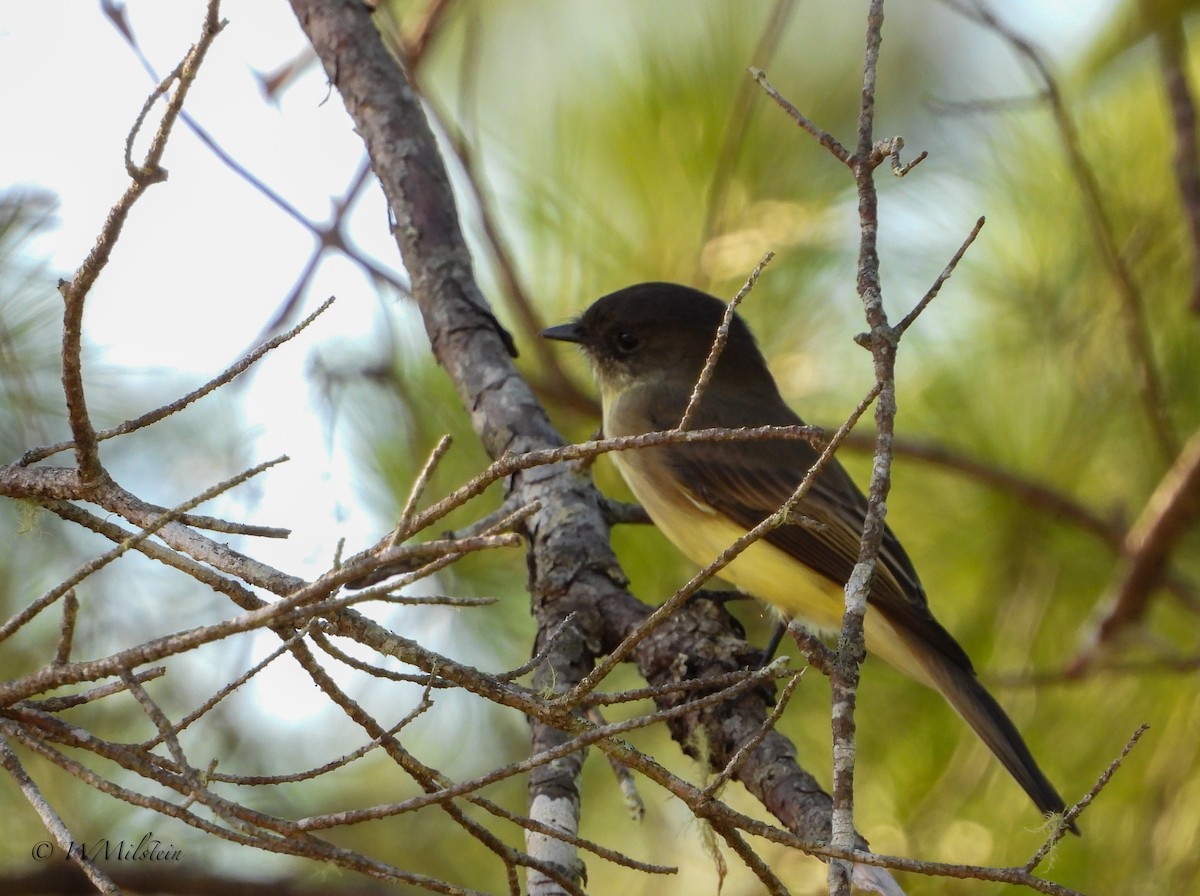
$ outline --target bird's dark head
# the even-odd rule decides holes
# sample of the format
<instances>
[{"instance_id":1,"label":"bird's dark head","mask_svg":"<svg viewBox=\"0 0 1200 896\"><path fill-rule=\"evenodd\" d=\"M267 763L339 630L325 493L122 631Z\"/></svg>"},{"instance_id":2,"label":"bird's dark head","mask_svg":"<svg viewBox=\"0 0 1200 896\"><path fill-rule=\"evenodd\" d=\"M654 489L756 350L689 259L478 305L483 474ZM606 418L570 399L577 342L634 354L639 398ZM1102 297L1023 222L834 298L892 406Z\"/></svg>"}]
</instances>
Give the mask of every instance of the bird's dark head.
<instances>
[{"instance_id":1,"label":"bird's dark head","mask_svg":"<svg viewBox=\"0 0 1200 896\"><path fill-rule=\"evenodd\" d=\"M726 310L725 302L698 290L677 284L653 282L628 287L596 300L576 321L544 330L543 337L580 344L591 361L602 390L621 391L632 382L665 381L693 384L700 374ZM731 322L728 340L718 363L714 383L727 379L738 381L768 376L766 365L746 324L735 314Z\"/></svg>"}]
</instances>

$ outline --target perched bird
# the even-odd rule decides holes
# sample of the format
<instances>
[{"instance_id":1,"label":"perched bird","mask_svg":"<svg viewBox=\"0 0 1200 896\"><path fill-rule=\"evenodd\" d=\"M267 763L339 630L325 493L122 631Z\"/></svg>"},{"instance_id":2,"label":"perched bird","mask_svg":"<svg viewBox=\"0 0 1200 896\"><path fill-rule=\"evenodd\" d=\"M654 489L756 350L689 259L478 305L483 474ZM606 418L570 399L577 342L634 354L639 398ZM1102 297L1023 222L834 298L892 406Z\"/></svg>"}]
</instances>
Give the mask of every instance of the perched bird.
<instances>
[{"instance_id":1,"label":"perched bird","mask_svg":"<svg viewBox=\"0 0 1200 896\"><path fill-rule=\"evenodd\" d=\"M573 322L544 330L543 337L579 344L590 361L601 392L604 434L616 438L678 427L727 307L718 299L694 289L670 283L644 283L601 297ZM610 455L639 502L666 537L691 560L704 566L787 501L819 455L805 440L679 444L615 452ZM941 693L982 739L1043 813L1063 813L1065 803L1036 763L1016 727L979 680L965 651L933 616L914 566L889 528L884 533L864 623L867 651ZM719 575L743 591L773 606L785 619L797 617L826 632L839 630L844 610L843 589L856 561L868 501L836 459L826 466L795 511L814 523L787 524L770 532L734 559ZM803 421L786 405L747 325L735 314L721 355L689 425L693 429L800 425Z\"/></svg>"}]
</instances>

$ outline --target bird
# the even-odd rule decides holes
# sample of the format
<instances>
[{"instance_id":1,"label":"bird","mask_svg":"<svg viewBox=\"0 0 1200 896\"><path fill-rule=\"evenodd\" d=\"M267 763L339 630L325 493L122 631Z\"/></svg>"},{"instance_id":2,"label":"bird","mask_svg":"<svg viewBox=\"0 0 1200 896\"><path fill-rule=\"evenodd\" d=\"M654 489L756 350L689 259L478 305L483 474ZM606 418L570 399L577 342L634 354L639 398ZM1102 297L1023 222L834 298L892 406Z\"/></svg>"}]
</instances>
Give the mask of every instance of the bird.
<instances>
[{"instance_id":1,"label":"bird","mask_svg":"<svg viewBox=\"0 0 1200 896\"><path fill-rule=\"evenodd\" d=\"M621 437L674 429L680 424L728 305L701 290L674 283L652 282L633 285L601 297L574 320L542 331L543 338L578 344L590 362L600 393L604 436ZM772 514L790 497L818 458L817 450L802 439L671 444L612 452L614 464L655 525L690 560L705 567L738 538ZM915 567L891 528L885 526L864 622L866 651L937 691L980 737L1042 813L1064 814L1066 803L1039 766L1014 723L980 681L966 652L933 615ZM783 620L798 618L821 632L839 631L844 611L844 587L856 562L867 509L867 498L835 457L824 467L795 509L796 520L769 531L718 573L738 589L772 606ZM804 425L787 405L747 324L734 312L726 342L691 418L690 429Z\"/></svg>"}]
</instances>

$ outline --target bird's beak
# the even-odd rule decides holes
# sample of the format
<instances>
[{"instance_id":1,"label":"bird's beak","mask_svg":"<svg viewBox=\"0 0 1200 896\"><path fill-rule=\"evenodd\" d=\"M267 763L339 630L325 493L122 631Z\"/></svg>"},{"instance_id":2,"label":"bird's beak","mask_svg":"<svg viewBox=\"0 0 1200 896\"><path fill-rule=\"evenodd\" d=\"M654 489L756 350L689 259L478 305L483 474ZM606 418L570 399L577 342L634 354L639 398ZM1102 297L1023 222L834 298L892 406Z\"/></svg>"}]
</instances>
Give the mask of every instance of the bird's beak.
<instances>
[{"instance_id":1,"label":"bird's beak","mask_svg":"<svg viewBox=\"0 0 1200 896\"><path fill-rule=\"evenodd\" d=\"M545 329L541 334L543 338L579 344L583 344L585 340L584 335L577 322L570 322Z\"/></svg>"}]
</instances>

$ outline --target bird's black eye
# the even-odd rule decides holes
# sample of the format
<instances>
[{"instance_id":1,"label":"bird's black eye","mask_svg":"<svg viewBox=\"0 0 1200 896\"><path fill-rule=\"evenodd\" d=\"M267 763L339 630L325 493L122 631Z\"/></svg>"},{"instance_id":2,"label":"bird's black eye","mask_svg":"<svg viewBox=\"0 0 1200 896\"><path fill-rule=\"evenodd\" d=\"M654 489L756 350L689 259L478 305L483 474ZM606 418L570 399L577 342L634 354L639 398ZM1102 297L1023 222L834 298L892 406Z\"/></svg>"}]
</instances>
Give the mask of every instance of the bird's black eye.
<instances>
[{"instance_id":1,"label":"bird's black eye","mask_svg":"<svg viewBox=\"0 0 1200 896\"><path fill-rule=\"evenodd\" d=\"M634 333L630 331L624 330L617 332L614 338L614 344L618 351L627 354L633 352L640 346L641 342L640 338Z\"/></svg>"}]
</instances>

